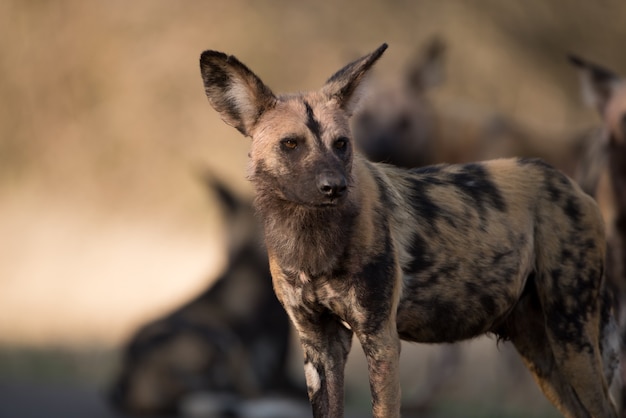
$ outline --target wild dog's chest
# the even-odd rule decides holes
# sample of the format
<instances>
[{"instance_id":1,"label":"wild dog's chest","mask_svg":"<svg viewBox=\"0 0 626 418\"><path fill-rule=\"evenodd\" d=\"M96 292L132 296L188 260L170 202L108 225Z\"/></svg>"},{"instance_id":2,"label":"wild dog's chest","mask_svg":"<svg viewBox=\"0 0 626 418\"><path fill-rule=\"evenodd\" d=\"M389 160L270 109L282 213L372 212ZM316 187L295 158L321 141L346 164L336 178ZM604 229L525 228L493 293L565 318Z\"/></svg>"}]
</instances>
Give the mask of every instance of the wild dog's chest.
<instances>
[{"instance_id":1,"label":"wild dog's chest","mask_svg":"<svg viewBox=\"0 0 626 418\"><path fill-rule=\"evenodd\" d=\"M388 318L396 305L397 288L399 284L399 269L393 261L394 257L392 253L384 253L380 257L372 259L367 263L352 270L339 270L334 274L325 275L314 277L301 271L283 275L276 287L278 291L282 293L281 299L288 309L295 313L313 318L322 315L331 314L347 324L353 329L365 327L375 329L384 318Z\"/></svg>"},{"instance_id":2,"label":"wild dog's chest","mask_svg":"<svg viewBox=\"0 0 626 418\"><path fill-rule=\"evenodd\" d=\"M344 322L349 323L358 316L359 306L357 291L351 284L351 280L346 277L334 277L328 276L312 277L304 272L291 273L283 287L283 303L294 312L309 316L316 316L331 313Z\"/></svg>"}]
</instances>

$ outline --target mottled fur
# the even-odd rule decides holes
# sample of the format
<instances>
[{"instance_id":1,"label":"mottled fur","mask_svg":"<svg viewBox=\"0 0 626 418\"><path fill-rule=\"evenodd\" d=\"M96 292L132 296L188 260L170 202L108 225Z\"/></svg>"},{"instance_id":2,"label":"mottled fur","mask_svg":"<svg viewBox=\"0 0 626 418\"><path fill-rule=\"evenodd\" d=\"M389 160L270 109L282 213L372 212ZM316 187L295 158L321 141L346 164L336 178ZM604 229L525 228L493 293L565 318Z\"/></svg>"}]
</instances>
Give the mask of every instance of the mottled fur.
<instances>
[{"instance_id":1,"label":"mottled fur","mask_svg":"<svg viewBox=\"0 0 626 418\"><path fill-rule=\"evenodd\" d=\"M359 82L385 49L386 45L352 63L333 75L319 91L277 96L235 57L206 50L199 61L208 99L225 121L251 138L249 177L256 190L255 206L263 221L274 289L298 331L303 348L308 391L315 417L343 417L344 369L353 334L357 337L368 361L374 417L399 417L400 395L398 372L400 338L417 342L453 342L492 332L513 342L547 397L568 417L616 417L607 392L612 372L602 359L611 350L605 341L611 314L603 301L603 277L605 250L603 222L595 202L564 174L538 160L512 159L469 164L432 166L410 171L387 165L368 162L353 150L349 119L357 103Z\"/></svg>"}]
</instances>

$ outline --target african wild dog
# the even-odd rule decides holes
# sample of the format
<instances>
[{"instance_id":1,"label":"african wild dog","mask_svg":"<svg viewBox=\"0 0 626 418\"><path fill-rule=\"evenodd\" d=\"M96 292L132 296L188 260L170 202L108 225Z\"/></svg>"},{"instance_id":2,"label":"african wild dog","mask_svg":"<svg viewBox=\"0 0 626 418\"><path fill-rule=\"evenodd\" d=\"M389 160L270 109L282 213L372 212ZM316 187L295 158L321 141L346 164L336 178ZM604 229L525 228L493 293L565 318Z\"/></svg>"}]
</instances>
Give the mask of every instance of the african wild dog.
<instances>
[{"instance_id":1,"label":"african wild dog","mask_svg":"<svg viewBox=\"0 0 626 418\"><path fill-rule=\"evenodd\" d=\"M597 200L605 220L608 244L606 273L608 285L613 289L621 333L622 341L626 340L626 125L626 79L606 69L575 56L571 56L570 60L578 69L581 77L583 92L587 99L598 111L603 120L603 127L592 134L588 152L580 163L577 179L583 189ZM624 382L626 378L626 351L622 348L621 356L622 364L621 377ZM621 394L623 407L626 399L626 390ZM626 417L626 409L621 413Z\"/></svg>"},{"instance_id":2,"label":"african wild dog","mask_svg":"<svg viewBox=\"0 0 626 418\"><path fill-rule=\"evenodd\" d=\"M400 412L400 391L398 373L400 338L416 342L453 342L492 332L513 342L543 391L563 414L570 417L616 417L616 413L607 393L613 370L604 370L603 357L611 354L607 343L610 313L602 303L605 247L602 218L594 201L566 176L539 160L510 159L460 165L437 165L409 171L388 165L369 162L353 151L349 119L358 102L360 81L385 50L386 45L340 69L319 91L276 96L256 75L234 57L215 51L203 51L199 62L208 100L225 121L252 139L248 174L256 193L254 204L263 221L274 289L298 331L304 353L306 382L315 417L342 417L344 368L354 332L367 356L374 417L398 417Z\"/></svg>"},{"instance_id":3,"label":"african wild dog","mask_svg":"<svg viewBox=\"0 0 626 418\"><path fill-rule=\"evenodd\" d=\"M205 175L205 181L224 213L229 258L224 273L204 292L173 312L145 325L131 338L125 350L121 372L111 391L111 400L118 409L131 414L165 415L183 412L192 400L201 401L190 407L211 408L229 416L239 416L238 409L243 401L271 395L304 401L302 386L292 383L286 362L290 340L290 327L289 320L271 288L271 279L266 252L262 244L262 235L254 219L251 203L235 195L227 186L210 175Z\"/></svg>"}]
</instances>

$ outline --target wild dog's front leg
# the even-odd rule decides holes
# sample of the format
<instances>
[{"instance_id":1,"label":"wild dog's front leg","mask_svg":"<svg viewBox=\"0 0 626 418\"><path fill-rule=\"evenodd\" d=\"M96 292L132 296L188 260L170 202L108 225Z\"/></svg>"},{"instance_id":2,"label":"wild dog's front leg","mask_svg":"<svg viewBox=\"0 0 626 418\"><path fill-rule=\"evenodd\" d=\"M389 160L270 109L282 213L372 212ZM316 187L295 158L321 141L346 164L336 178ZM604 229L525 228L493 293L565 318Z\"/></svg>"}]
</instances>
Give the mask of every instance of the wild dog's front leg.
<instances>
[{"instance_id":1,"label":"wild dog's front leg","mask_svg":"<svg viewBox=\"0 0 626 418\"><path fill-rule=\"evenodd\" d=\"M343 325L335 316L328 312L316 318L298 319L297 326L304 354L304 368L309 397L312 407L314 417L342 418L344 414L344 380L345 366L352 340L352 332Z\"/></svg>"},{"instance_id":2,"label":"wild dog's front leg","mask_svg":"<svg viewBox=\"0 0 626 418\"><path fill-rule=\"evenodd\" d=\"M305 283L296 275L284 273L270 257L270 267L272 271L275 292L291 319L298 333L304 353L304 368L308 392L315 418L342 418L344 413L344 373L347 357L351 347L353 333L350 329L346 328L338 318L325 307L317 303L309 283Z\"/></svg>"},{"instance_id":3,"label":"wild dog's front leg","mask_svg":"<svg viewBox=\"0 0 626 418\"><path fill-rule=\"evenodd\" d=\"M400 416L401 394L398 364L399 364L400 344L394 316L388 321L375 333L364 333L356 332L367 359L369 372L370 387L372 396L373 418L392 418Z\"/></svg>"}]
</instances>

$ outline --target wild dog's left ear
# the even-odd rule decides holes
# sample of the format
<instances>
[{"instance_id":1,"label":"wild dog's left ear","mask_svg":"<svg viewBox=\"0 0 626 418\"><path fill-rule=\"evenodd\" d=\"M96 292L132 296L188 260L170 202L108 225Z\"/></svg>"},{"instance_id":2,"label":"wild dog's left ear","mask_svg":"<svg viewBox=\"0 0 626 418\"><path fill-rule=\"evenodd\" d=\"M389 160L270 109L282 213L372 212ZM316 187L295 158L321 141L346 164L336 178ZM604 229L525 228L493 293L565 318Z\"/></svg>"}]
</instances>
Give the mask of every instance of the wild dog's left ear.
<instances>
[{"instance_id":1,"label":"wild dog's left ear","mask_svg":"<svg viewBox=\"0 0 626 418\"><path fill-rule=\"evenodd\" d=\"M579 57L570 54L567 59L578 69L580 74L582 91L584 100L595 107L603 118L608 104L612 97L615 89L620 81L620 77L608 70L596 64L587 61Z\"/></svg>"},{"instance_id":2,"label":"wild dog's left ear","mask_svg":"<svg viewBox=\"0 0 626 418\"><path fill-rule=\"evenodd\" d=\"M359 95L355 94L358 89L359 85L367 72L372 66L382 55L387 48L387 44L385 42L373 52L345 66L328 79L322 90L326 94L337 101L342 109L344 109L350 116L358 105Z\"/></svg>"},{"instance_id":3,"label":"wild dog's left ear","mask_svg":"<svg viewBox=\"0 0 626 418\"><path fill-rule=\"evenodd\" d=\"M276 97L268 87L250 70L242 63L233 56L229 56L220 52L208 50L202 53L200 59L200 68L206 94L211 104L226 123L234 127L246 136L250 136L252 129L262 114L276 104Z\"/></svg>"}]
</instances>

